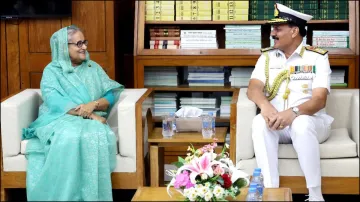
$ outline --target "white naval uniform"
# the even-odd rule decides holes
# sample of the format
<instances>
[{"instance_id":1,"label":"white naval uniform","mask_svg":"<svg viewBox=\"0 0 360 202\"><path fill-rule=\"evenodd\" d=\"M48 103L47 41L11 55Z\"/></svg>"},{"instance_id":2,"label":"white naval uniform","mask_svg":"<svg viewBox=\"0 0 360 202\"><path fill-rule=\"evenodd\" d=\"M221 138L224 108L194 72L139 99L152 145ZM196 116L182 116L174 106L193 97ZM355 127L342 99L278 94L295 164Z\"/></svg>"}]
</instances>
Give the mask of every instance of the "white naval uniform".
<instances>
[{"instance_id":1,"label":"white naval uniform","mask_svg":"<svg viewBox=\"0 0 360 202\"><path fill-rule=\"evenodd\" d=\"M257 164L262 170L264 177L264 184L266 188L275 187L279 187L278 156L278 144L293 144L294 148L297 153L299 162L306 179L307 188L321 186L320 150L318 144L325 141L329 136L330 128L333 118L326 113L324 108L312 116L305 115L301 115L295 118L291 125L281 130L272 130L268 128L264 119L260 113L254 118L252 128L252 136ZM327 88L330 94L330 77L331 71L327 54L323 55L309 50L304 50L302 56L300 54L304 45L300 44L293 54L287 59L282 51L275 49L267 51L269 58L269 83L271 87L275 77L286 68L288 69L292 66L313 65L316 67L315 78L306 80L290 80L288 85L290 92L288 99L288 105L284 107L284 101L283 97L286 87L286 79L281 85L277 94L274 99L270 102L279 112L301 104L309 100L312 95L312 89L317 88ZM265 84L266 79L265 74L265 62L266 58L263 52L257 63L250 79L257 79L261 81Z\"/></svg>"}]
</instances>

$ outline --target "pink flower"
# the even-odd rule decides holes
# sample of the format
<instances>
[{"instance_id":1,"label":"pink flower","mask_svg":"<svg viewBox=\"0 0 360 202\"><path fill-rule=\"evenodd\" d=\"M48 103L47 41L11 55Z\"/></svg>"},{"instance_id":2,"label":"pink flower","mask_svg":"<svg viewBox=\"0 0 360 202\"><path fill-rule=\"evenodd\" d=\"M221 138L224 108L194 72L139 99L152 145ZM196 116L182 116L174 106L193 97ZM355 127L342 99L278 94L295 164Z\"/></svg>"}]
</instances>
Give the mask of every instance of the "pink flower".
<instances>
[{"instance_id":1,"label":"pink flower","mask_svg":"<svg viewBox=\"0 0 360 202\"><path fill-rule=\"evenodd\" d=\"M196 184L196 182L195 178L199 175L203 174L204 173L211 177L213 176L213 174L211 162L211 154L209 153L205 153L199 158L195 157L191 162L190 164L186 165L183 166L182 169L191 171L190 175L190 179L193 184Z\"/></svg>"},{"instance_id":2,"label":"pink flower","mask_svg":"<svg viewBox=\"0 0 360 202\"><path fill-rule=\"evenodd\" d=\"M224 169L222 168L218 165L217 165L214 170L214 175L220 175L224 174Z\"/></svg>"},{"instance_id":3,"label":"pink flower","mask_svg":"<svg viewBox=\"0 0 360 202\"><path fill-rule=\"evenodd\" d=\"M189 183L191 183L189 176L189 172L185 170L183 172L176 176L175 182L174 185L175 188L180 188L186 186L186 187L188 186L192 187L194 185L190 186Z\"/></svg>"}]
</instances>

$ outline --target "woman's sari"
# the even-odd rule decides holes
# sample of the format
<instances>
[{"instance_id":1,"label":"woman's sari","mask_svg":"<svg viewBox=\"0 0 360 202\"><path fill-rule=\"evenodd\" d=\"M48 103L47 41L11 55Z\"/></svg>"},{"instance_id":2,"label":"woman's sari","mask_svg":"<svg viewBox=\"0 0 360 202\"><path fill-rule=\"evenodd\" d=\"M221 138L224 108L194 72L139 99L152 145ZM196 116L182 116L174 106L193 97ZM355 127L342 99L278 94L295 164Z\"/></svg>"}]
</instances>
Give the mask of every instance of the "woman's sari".
<instances>
[{"instance_id":1,"label":"woman's sari","mask_svg":"<svg viewBox=\"0 0 360 202\"><path fill-rule=\"evenodd\" d=\"M112 200L111 174L116 164L116 137L108 125L95 120L85 119L80 116L66 114L70 109L74 109L77 105L84 104L102 98L108 91L112 91L116 103L122 90L123 86L110 79L101 67L95 62L90 60L86 51L87 59L80 65L74 68L71 63L68 50L67 27L55 32L51 38L52 61L44 70L41 82L41 88L43 103L40 107L38 118L27 128L23 130L23 139L29 139L26 150L26 156L28 160L27 171L27 200L49 200L53 201L64 200L92 200ZM105 112L95 112L106 117L110 109Z\"/></svg>"}]
</instances>

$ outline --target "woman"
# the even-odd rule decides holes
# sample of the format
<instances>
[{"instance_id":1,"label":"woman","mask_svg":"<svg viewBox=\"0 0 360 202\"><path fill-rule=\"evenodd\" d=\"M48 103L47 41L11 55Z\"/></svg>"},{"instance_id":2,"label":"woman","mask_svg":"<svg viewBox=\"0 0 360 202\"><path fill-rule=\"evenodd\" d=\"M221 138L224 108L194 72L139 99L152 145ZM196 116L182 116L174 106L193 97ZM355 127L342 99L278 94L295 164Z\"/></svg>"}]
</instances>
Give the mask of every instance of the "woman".
<instances>
[{"instance_id":1,"label":"woman","mask_svg":"<svg viewBox=\"0 0 360 202\"><path fill-rule=\"evenodd\" d=\"M75 25L61 29L53 34L51 38L52 61L44 70L41 82L41 89L43 102L39 110L39 117L27 128L23 130L23 139L29 139L26 151L26 156L28 160L27 173L27 196L29 201L36 200L49 200L53 201L62 200L72 201L77 200L112 200L111 173L115 167L116 161L116 140L115 135L106 123L106 116L121 93L123 86L110 79L99 65L90 59L87 50L88 43L83 34Z\"/></svg>"}]
</instances>

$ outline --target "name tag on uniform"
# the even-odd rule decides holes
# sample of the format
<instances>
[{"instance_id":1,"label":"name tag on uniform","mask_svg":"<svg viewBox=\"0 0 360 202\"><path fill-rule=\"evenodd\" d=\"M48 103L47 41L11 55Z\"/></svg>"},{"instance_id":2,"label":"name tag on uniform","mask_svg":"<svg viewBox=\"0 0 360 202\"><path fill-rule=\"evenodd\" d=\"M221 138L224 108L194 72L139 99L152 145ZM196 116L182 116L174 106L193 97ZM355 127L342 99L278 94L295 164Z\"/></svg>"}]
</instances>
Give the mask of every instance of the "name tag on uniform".
<instances>
[{"instance_id":1,"label":"name tag on uniform","mask_svg":"<svg viewBox=\"0 0 360 202\"><path fill-rule=\"evenodd\" d=\"M304 65L300 66L290 66L290 70L289 68L290 74L290 79L293 80L312 80L314 77L315 79L316 67L313 65Z\"/></svg>"}]
</instances>

